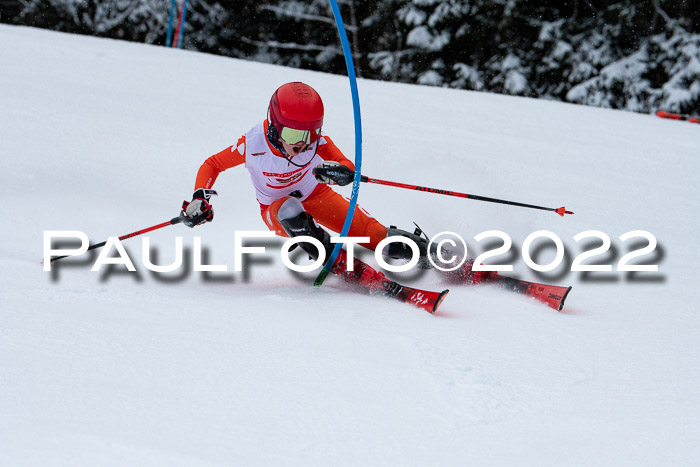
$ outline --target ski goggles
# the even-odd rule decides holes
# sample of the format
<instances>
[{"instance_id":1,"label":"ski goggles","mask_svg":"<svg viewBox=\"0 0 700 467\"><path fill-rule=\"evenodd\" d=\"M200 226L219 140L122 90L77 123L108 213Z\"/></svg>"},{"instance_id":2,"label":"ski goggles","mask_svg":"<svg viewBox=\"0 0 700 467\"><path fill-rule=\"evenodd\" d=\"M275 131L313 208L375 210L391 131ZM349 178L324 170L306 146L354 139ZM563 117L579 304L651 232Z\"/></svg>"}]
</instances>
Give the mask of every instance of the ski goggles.
<instances>
[{"instance_id":1,"label":"ski goggles","mask_svg":"<svg viewBox=\"0 0 700 467\"><path fill-rule=\"evenodd\" d=\"M295 129L287 127L282 127L280 134L280 138L289 145L293 145L299 142L303 142L308 145L314 142L320 135L320 128L315 130L303 130Z\"/></svg>"}]
</instances>

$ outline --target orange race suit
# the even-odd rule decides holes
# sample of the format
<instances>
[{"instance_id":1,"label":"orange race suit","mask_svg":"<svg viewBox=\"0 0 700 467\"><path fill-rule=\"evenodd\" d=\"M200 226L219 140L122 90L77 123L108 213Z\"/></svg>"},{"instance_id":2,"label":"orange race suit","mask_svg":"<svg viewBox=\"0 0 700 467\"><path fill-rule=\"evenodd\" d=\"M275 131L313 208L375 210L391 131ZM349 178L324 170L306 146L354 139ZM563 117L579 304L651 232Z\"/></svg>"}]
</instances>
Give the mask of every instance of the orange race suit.
<instances>
[{"instance_id":1,"label":"orange race suit","mask_svg":"<svg viewBox=\"0 0 700 467\"><path fill-rule=\"evenodd\" d=\"M316 180L312 173L314 167L324 161L335 161L354 170L354 164L346 158L329 137L324 134L306 150L315 152L310 162L302 167L291 164L278 149L271 145L267 138L268 123L266 119L240 137L236 144L208 158L201 166L196 177L195 189L211 189L219 174L227 169L244 164L248 171L255 189L263 220L268 228L280 236L288 236L277 217L278 210L283 203L292 196L299 198L303 207L318 223L335 232L341 231L348 210L349 202L346 198L332 190L329 186ZM367 248L375 249L378 243L387 237L387 228L358 206L348 233L349 237L369 237L370 242L359 244Z\"/></svg>"}]
</instances>

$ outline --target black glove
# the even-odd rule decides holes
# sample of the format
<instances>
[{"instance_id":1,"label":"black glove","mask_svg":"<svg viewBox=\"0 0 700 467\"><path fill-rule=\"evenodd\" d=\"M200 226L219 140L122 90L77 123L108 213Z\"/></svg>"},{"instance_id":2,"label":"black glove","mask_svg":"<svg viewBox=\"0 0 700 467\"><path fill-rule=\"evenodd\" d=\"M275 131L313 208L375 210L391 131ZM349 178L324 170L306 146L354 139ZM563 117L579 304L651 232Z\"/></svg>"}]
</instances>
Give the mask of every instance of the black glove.
<instances>
[{"instance_id":1,"label":"black glove","mask_svg":"<svg viewBox=\"0 0 700 467\"><path fill-rule=\"evenodd\" d=\"M192 202L184 201L182 206L182 210L180 214L180 218L185 225L191 228L204 223L212 221L214 215L212 206L208 202L212 195L217 195L216 190L204 189L199 189L194 192Z\"/></svg>"},{"instance_id":2,"label":"black glove","mask_svg":"<svg viewBox=\"0 0 700 467\"><path fill-rule=\"evenodd\" d=\"M348 167L335 161L324 161L312 170L312 172L318 182L332 185L337 184L341 186L347 185L353 182L354 176L354 171Z\"/></svg>"}]
</instances>

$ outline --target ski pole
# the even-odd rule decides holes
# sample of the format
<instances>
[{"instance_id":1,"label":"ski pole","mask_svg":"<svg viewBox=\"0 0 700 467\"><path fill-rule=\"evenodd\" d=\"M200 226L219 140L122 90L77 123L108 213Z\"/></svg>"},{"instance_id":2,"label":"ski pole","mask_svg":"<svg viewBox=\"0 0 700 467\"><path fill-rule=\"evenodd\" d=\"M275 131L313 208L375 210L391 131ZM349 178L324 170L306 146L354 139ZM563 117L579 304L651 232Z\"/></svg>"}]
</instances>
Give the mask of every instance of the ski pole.
<instances>
[{"instance_id":1,"label":"ski pole","mask_svg":"<svg viewBox=\"0 0 700 467\"><path fill-rule=\"evenodd\" d=\"M663 118L675 120L681 120L688 121L691 123L700 123L700 117L694 117L690 115L671 113L663 110L659 110L656 114L658 117Z\"/></svg>"},{"instance_id":2,"label":"ski pole","mask_svg":"<svg viewBox=\"0 0 700 467\"><path fill-rule=\"evenodd\" d=\"M177 224L183 221L179 217L175 217L168 221L140 230L118 237L120 241L147 233L167 226ZM103 247L107 243L104 240L103 242L95 244L89 246L87 250L91 250ZM67 257L72 255L63 255L65 256L60 256L50 259L50 263Z\"/></svg>"},{"instance_id":3,"label":"ski pole","mask_svg":"<svg viewBox=\"0 0 700 467\"><path fill-rule=\"evenodd\" d=\"M516 206L555 212L563 217L566 214L574 214L573 212L567 211L565 207L555 208L551 208L533 205L493 198L451 191L442 189L438 189L383 180L362 176L360 182L372 183L401 188L434 193L470 199L490 202Z\"/></svg>"}]
</instances>

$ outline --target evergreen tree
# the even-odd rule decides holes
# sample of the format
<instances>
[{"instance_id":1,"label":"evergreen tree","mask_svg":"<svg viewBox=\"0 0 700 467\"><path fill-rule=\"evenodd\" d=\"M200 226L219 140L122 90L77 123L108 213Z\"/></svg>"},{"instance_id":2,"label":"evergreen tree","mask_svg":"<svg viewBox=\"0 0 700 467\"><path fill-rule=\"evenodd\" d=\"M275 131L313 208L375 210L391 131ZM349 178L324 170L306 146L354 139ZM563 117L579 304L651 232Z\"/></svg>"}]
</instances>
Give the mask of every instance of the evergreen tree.
<instances>
[{"instance_id":1,"label":"evergreen tree","mask_svg":"<svg viewBox=\"0 0 700 467\"><path fill-rule=\"evenodd\" d=\"M370 78L561 100L578 103L645 112L661 107L686 113L700 113L700 9L696 0L378 0L371 2L340 0L340 4L358 75ZM276 64L339 73L347 72L335 24L328 0L241 0L233 1L189 0L182 47L190 49ZM30 25L64 31L157 44L165 44L170 0L24 0L20 3L0 0L0 21Z\"/></svg>"}]
</instances>

